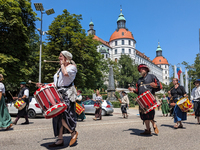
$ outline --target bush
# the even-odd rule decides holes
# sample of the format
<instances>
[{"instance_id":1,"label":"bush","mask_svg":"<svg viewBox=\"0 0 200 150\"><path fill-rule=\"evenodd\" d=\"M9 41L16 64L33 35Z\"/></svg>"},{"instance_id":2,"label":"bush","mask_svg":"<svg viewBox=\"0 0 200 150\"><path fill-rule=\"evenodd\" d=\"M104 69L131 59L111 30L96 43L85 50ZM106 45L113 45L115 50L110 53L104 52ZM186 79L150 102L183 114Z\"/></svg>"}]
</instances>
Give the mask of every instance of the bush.
<instances>
[{"instance_id":1,"label":"bush","mask_svg":"<svg viewBox=\"0 0 200 150\"><path fill-rule=\"evenodd\" d=\"M118 101L113 101L115 102L111 102L114 108L120 108L121 106L120 102Z\"/></svg>"}]
</instances>

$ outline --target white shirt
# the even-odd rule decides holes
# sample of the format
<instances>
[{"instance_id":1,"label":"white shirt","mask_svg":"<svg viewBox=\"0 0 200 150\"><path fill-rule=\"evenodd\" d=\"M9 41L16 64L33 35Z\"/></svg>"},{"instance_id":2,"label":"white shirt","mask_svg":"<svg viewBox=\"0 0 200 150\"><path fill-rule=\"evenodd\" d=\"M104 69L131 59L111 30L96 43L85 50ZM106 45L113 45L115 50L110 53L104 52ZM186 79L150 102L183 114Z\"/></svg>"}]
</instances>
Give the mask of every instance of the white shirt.
<instances>
[{"instance_id":1,"label":"white shirt","mask_svg":"<svg viewBox=\"0 0 200 150\"><path fill-rule=\"evenodd\" d=\"M198 87L193 88L191 96L191 100L198 100L196 99L200 98L200 86Z\"/></svg>"},{"instance_id":2,"label":"white shirt","mask_svg":"<svg viewBox=\"0 0 200 150\"><path fill-rule=\"evenodd\" d=\"M24 96L25 94L27 99L29 96L29 89L27 89L24 91Z\"/></svg>"},{"instance_id":3,"label":"white shirt","mask_svg":"<svg viewBox=\"0 0 200 150\"><path fill-rule=\"evenodd\" d=\"M67 66L66 69L69 76L64 76L62 72L63 71L60 71L58 80L58 87L65 86L67 86L71 84L74 80L76 76L77 70L76 66L75 65L71 65L71 64ZM57 74L59 71L59 69L56 74L54 76L54 85L57 86L56 83L57 85Z\"/></svg>"},{"instance_id":4,"label":"white shirt","mask_svg":"<svg viewBox=\"0 0 200 150\"><path fill-rule=\"evenodd\" d=\"M80 94L78 97L77 95L77 100L80 101L82 100L82 96Z\"/></svg>"},{"instance_id":5,"label":"white shirt","mask_svg":"<svg viewBox=\"0 0 200 150\"><path fill-rule=\"evenodd\" d=\"M128 95L124 95L126 96L123 96L122 100L120 101L122 101L122 105L127 104L129 105L129 100Z\"/></svg>"},{"instance_id":6,"label":"white shirt","mask_svg":"<svg viewBox=\"0 0 200 150\"><path fill-rule=\"evenodd\" d=\"M5 93L5 87L3 83L0 83L0 92Z\"/></svg>"}]
</instances>

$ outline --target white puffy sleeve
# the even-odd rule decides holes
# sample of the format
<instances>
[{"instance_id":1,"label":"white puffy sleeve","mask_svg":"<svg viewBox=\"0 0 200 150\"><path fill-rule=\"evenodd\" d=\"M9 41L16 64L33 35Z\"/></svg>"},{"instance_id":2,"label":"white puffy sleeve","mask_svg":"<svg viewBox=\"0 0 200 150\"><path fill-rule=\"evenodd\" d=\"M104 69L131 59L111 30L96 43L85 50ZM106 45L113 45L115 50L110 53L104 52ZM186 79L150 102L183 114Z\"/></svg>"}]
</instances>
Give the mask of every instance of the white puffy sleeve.
<instances>
[{"instance_id":1,"label":"white puffy sleeve","mask_svg":"<svg viewBox=\"0 0 200 150\"><path fill-rule=\"evenodd\" d=\"M67 72L70 78L74 79L76 75L77 71L77 69L75 65L71 65L67 66L66 70L67 68Z\"/></svg>"},{"instance_id":2,"label":"white puffy sleeve","mask_svg":"<svg viewBox=\"0 0 200 150\"><path fill-rule=\"evenodd\" d=\"M5 93L5 88L3 83L0 83L0 92Z\"/></svg>"}]
</instances>

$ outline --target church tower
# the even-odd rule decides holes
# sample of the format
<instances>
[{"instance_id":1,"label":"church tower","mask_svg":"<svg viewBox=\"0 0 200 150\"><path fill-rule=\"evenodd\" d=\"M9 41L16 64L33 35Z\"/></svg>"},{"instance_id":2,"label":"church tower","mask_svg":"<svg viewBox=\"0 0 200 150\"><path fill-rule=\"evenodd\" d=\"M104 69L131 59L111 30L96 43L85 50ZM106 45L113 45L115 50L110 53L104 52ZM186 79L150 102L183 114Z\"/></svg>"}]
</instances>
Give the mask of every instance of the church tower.
<instances>
[{"instance_id":1,"label":"church tower","mask_svg":"<svg viewBox=\"0 0 200 150\"><path fill-rule=\"evenodd\" d=\"M162 56L162 51L159 41L158 44L156 52L156 56L153 60L152 62L158 66L159 67L163 69L163 83L167 85L169 85L169 64L166 58Z\"/></svg>"},{"instance_id":2,"label":"church tower","mask_svg":"<svg viewBox=\"0 0 200 150\"><path fill-rule=\"evenodd\" d=\"M94 25L92 21L89 23L89 24L90 29L88 31L88 35L95 35L96 33L96 31L94 29Z\"/></svg>"}]
</instances>

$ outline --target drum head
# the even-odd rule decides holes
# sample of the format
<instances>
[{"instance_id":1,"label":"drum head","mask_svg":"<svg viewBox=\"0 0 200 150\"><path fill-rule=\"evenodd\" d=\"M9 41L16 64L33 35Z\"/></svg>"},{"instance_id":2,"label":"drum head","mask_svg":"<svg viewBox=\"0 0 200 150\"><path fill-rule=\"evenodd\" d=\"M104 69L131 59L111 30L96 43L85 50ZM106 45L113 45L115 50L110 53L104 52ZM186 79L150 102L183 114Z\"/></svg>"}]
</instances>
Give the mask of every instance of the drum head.
<instances>
[{"instance_id":1,"label":"drum head","mask_svg":"<svg viewBox=\"0 0 200 150\"><path fill-rule=\"evenodd\" d=\"M65 111L67 107L67 105L63 103L61 103L56 105L55 105L49 109L45 112L45 118L47 119L55 117Z\"/></svg>"},{"instance_id":2,"label":"drum head","mask_svg":"<svg viewBox=\"0 0 200 150\"><path fill-rule=\"evenodd\" d=\"M177 102L177 105L183 104L187 99L188 101L188 98L184 98L186 97L182 98Z\"/></svg>"}]
</instances>

